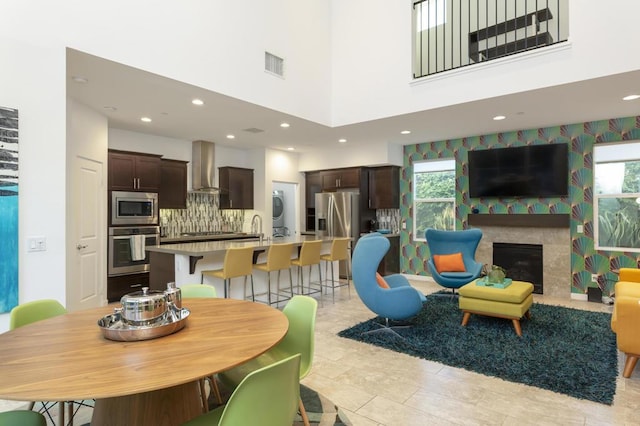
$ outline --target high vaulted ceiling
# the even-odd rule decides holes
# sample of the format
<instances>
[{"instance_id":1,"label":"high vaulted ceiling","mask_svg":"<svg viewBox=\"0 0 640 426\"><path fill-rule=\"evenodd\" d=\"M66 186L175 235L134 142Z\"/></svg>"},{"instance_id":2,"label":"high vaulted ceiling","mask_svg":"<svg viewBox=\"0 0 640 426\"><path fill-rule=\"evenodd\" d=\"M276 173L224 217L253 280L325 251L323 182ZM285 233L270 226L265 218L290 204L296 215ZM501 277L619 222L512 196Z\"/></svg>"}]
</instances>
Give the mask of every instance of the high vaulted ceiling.
<instances>
[{"instance_id":1,"label":"high vaulted ceiling","mask_svg":"<svg viewBox=\"0 0 640 426\"><path fill-rule=\"evenodd\" d=\"M623 101L622 97L633 93L640 94L640 71L636 71L570 84L504 96L333 128L187 84L69 49L67 64L67 95L108 117L110 127L184 140L208 140L220 144L242 148L265 147L276 149L294 148L296 152L307 152L315 148L329 148L341 138L347 139L349 144L366 146L374 142L388 142L402 145L515 130L534 128L612 118L640 115L640 100ZM191 100L197 97L206 102L202 107L191 105ZM491 118L497 114L508 115L507 120L495 121ZM78 83L73 80L74 75L84 77L88 82ZM151 123L141 122L141 116L154 117ZM281 122L288 122L291 126L285 130L279 126ZM411 130L410 135L400 135L401 130ZM235 140L226 139L227 134L235 134ZM252 132L245 129L259 129L263 132Z\"/></svg>"}]
</instances>

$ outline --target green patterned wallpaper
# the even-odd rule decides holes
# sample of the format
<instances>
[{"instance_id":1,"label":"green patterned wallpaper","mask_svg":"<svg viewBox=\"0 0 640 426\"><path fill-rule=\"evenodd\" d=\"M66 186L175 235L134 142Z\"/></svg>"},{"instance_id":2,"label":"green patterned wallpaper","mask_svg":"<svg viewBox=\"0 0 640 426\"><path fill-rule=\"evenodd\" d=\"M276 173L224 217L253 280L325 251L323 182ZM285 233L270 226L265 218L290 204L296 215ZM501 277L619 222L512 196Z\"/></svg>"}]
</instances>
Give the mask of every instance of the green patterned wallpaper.
<instances>
[{"instance_id":1,"label":"green patterned wallpaper","mask_svg":"<svg viewBox=\"0 0 640 426\"><path fill-rule=\"evenodd\" d=\"M571 257L572 293L586 293L592 272L599 274L607 290L611 290L617 276L609 271L622 267L640 267L640 257L638 253L598 251L594 249L593 196L593 144L636 140L640 139L640 116L501 133L404 146L404 163L400 182L401 204L401 217L406 223L406 230L401 232L401 269L404 274L428 275L426 261L428 249L425 243L413 241L413 222L412 175L414 162L442 158L456 158L456 229L467 229L467 216L474 207L481 213L547 214L558 213L571 215L571 230L572 252ZM470 199L468 192L468 174L467 151L479 148L498 148L549 143L569 143L570 188L568 197L540 198ZM584 224L584 234L576 234L577 224Z\"/></svg>"}]
</instances>

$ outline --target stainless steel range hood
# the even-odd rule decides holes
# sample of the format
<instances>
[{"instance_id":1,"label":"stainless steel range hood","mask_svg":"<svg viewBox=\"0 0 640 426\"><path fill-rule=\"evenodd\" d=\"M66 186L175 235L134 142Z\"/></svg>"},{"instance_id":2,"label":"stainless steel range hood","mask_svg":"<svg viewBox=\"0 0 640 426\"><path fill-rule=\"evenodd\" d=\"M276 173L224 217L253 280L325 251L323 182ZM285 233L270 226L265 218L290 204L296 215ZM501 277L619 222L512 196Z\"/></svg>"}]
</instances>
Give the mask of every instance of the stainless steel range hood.
<instances>
[{"instance_id":1,"label":"stainless steel range hood","mask_svg":"<svg viewBox=\"0 0 640 426\"><path fill-rule=\"evenodd\" d=\"M215 194L219 193L219 189L215 185L215 145L211 142L199 140L192 143L192 192L207 193Z\"/></svg>"}]
</instances>

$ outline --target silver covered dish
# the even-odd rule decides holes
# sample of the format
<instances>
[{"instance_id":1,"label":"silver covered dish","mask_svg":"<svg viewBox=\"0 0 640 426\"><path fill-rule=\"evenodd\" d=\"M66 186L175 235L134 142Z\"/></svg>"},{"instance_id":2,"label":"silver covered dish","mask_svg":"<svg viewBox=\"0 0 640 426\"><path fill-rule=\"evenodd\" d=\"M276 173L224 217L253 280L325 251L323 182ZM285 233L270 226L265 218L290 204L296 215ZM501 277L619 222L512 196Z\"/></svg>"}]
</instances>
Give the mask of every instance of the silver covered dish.
<instances>
[{"instance_id":1,"label":"silver covered dish","mask_svg":"<svg viewBox=\"0 0 640 426\"><path fill-rule=\"evenodd\" d=\"M182 329L186 325L186 321L191 311L185 308L179 309L170 304L170 307L164 315L152 324L144 325L133 325L123 320L120 308L116 308L115 312L105 316L98 321L98 325L106 339L118 341L136 341L153 339L174 333Z\"/></svg>"},{"instance_id":2,"label":"silver covered dish","mask_svg":"<svg viewBox=\"0 0 640 426\"><path fill-rule=\"evenodd\" d=\"M130 293L122 296L121 301L122 308L121 315L121 320L126 323L136 326L142 326L149 325L161 320L167 311L167 298L164 292L149 290L149 287L143 287L141 291Z\"/></svg>"}]
</instances>

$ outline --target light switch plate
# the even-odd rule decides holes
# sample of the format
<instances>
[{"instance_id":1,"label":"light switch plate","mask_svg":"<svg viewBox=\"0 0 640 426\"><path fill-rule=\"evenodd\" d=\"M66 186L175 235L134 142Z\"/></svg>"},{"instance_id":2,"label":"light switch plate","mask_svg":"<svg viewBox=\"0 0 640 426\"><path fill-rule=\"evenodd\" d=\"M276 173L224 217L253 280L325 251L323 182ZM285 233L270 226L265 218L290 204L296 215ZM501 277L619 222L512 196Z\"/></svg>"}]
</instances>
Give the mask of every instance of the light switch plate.
<instances>
[{"instance_id":1,"label":"light switch plate","mask_svg":"<svg viewBox=\"0 0 640 426\"><path fill-rule=\"evenodd\" d=\"M42 236L34 236L32 237L27 237L27 251L30 252L46 251L46 238Z\"/></svg>"}]
</instances>

